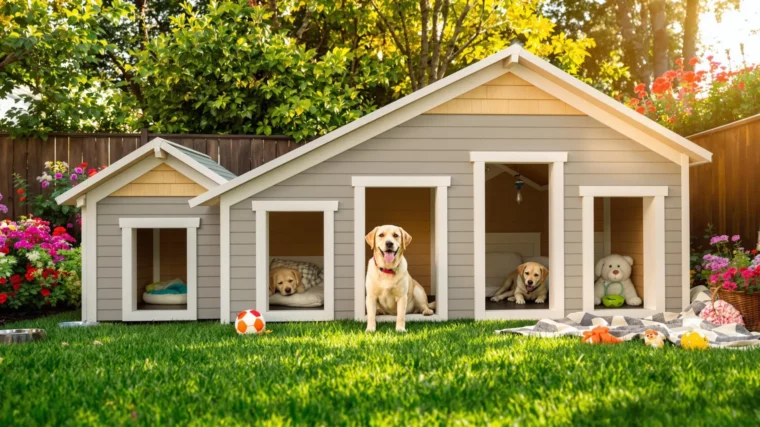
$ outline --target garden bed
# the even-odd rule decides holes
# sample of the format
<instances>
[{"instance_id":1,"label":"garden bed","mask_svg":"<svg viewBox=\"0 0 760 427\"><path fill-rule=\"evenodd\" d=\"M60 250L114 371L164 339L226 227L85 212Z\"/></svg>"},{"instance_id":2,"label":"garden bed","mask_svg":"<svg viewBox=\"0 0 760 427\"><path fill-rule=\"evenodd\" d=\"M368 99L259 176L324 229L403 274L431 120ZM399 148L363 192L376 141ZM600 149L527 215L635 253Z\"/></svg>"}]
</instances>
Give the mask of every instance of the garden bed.
<instances>
[{"instance_id":1,"label":"garden bed","mask_svg":"<svg viewBox=\"0 0 760 427\"><path fill-rule=\"evenodd\" d=\"M12 324L16 327L44 327L49 339L40 343L0 347L0 400L6 410L0 411L0 425L81 424L123 424L136 421L141 424L319 424L432 425L465 422L480 425L492 422L511 424L673 424L749 425L756 423L757 397L760 393L760 373L755 366L760 350L690 352L671 346L659 351L644 346L640 340L607 347L581 344L579 338L543 339L494 334L493 330L531 323L458 321L408 324L408 334L396 334L391 323L380 325L377 334L364 334L364 324L350 321L267 325L273 333L262 336L236 336L232 326L209 322L149 324L104 324L91 328L60 329L56 325L60 321L77 319L72 313Z\"/></svg>"}]
</instances>

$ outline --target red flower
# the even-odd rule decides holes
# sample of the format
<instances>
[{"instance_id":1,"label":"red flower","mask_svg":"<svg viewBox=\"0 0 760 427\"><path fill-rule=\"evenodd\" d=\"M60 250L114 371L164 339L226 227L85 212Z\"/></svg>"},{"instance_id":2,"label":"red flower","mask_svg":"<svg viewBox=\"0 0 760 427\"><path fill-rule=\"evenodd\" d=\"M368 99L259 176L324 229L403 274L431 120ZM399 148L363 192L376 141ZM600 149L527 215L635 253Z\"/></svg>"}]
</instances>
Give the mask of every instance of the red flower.
<instances>
[{"instance_id":1,"label":"red flower","mask_svg":"<svg viewBox=\"0 0 760 427\"><path fill-rule=\"evenodd\" d=\"M696 81L698 79L697 78L696 74L692 71L687 71L689 72L684 73L682 77L683 80L688 83L692 83Z\"/></svg>"},{"instance_id":2,"label":"red flower","mask_svg":"<svg viewBox=\"0 0 760 427\"><path fill-rule=\"evenodd\" d=\"M9 254L10 252L9 248L6 246L2 246L4 247L0 247L0 253Z\"/></svg>"},{"instance_id":3,"label":"red flower","mask_svg":"<svg viewBox=\"0 0 760 427\"><path fill-rule=\"evenodd\" d=\"M17 194L22 195L24 194L24 189L20 188L17 190Z\"/></svg>"},{"instance_id":4,"label":"red flower","mask_svg":"<svg viewBox=\"0 0 760 427\"><path fill-rule=\"evenodd\" d=\"M699 59L695 57L689 60L689 64L692 66L695 66L698 62L699 64Z\"/></svg>"},{"instance_id":5,"label":"red flower","mask_svg":"<svg viewBox=\"0 0 760 427\"><path fill-rule=\"evenodd\" d=\"M675 63L680 66L684 65L683 64L683 58L679 58L675 60Z\"/></svg>"},{"instance_id":6,"label":"red flower","mask_svg":"<svg viewBox=\"0 0 760 427\"><path fill-rule=\"evenodd\" d=\"M22 280L20 275L18 274L14 274L10 279L11 283L15 285L16 284L20 284Z\"/></svg>"},{"instance_id":7,"label":"red flower","mask_svg":"<svg viewBox=\"0 0 760 427\"><path fill-rule=\"evenodd\" d=\"M652 91L656 94L661 94L669 90L672 86L671 82L667 78L663 77L658 77L652 86Z\"/></svg>"},{"instance_id":8,"label":"red flower","mask_svg":"<svg viewBox=\"0 0 760 427\"><path fill-rule=\"evenodd\" d=\"M633 98L629 100L629 103L632 105L630 106L635 106L639 104L639 102L640 102L638 98Z\"/></svg>"},{"instance_id":9,"label":"red flower","mask_svg":"<svg viewBox=\"0 0 760 427\"><path fill-rule=\"evenodd\" d=\"M749 252L753 255L757 255L758 254L758 250L757 249L753 249Z\"/></svg>"},{"instance_id":10,"label":"red flower","mask_svg":"<svg viewBox=\"0 0 760 427\"><path fill-rule=\"evenodd\" d=\"M668 79L671 80L677 77L678 76L678 72L672 70L668 70L670 71L665 72L663 76Z\"/></svg>"},{"instance_id":11,"label":"red flower","mask_svg":"<svg viewBox=\"0 0 760 427\"><path fill-rule=\"evenodd\" d=\"M24 202L26 199L26 197L21 197L20 200L22 202Z\"/></svg>"},{"instance_id":12,"label":"red flower","mask_svg":"<svg viewBox=\"0 0 760 427\"><path fill-rule=\"evenodd\" d=\"M44 288L40 290L41 295L44 297L46 297L50 295L50 290L46 288Z\"/></svg>"},{"instance_id":13,"label":"red flower","mask_svg":"<svg viewBox=\"0 0 760 427\"><path fill-rule=\"evenodd\" d=\"M644 83L640 83L634 88L634 92L637 93L642 92L646 90L646 87Z\"/></svg>"},{"instance_id":14,"label":"red flower","mask_svg":"<svg viewBox=\"0 0 760 427\"><path fill-rule=\"evenodd\" d=\"M88 165L88 163L87 162L83 162L77 167L84 169L86 169Z\"/></svg>"},{"instance_id":15,"label":"red flower","mask_svg":"<svg viewBox=\"0 0 760 427\"><path fill-rule=\"evenodd\" d=\"M97 170L93 168L90 168L87 172L87 176L90 177L94 176L97 172Z\"/></svg>"},{"instance_id":16,"label":"red flower","mask_svg":"<svg viewBox=\"0 0 760 427\"><path fill-rule=\"evenodd\" d=\"M644 114L645 112L645 108L642 106L640 106L636 108L636 111L641 114Z\"/></svg>"},{"instance_id":17,"label":"red flower","mask_svg":"<svg viewBox=\"0 0 760 427\"><path fill-rule=\"evenodd\" d=\"M7 300L8 299L8 295L5 293L0 293L0 304L4 304Z\"/></svg>"},{"instance_id":18,"label":"red flower","mask_svg":"<svg viewBox=\"0 0 760 427\"><path fill-rule=\"evenodd\" d=\"M13 284L12 287L14 291L18 291L20 289L21 285L19 284Z\"/></svg>"},{"instance_id":19,"label":"red flower","mask_svg":"<svg viewBox=\"0 0 760 427\"><path fill-rule=\"evenodd\" d=\"M28 270L27 271L25 275L26 280L31 282L32 281L34 280L34 274L36 271L37 270L33 268Z\"/></svg>"},{"instance_id":20,"label":"red flower","mask_svg":"<svg viewBox=\"0 0 760 427\"><path fill-rule=\"evenodd\" d=\"M0 284L5 285L7 283L7 279L4 277L0 277Z\"/></svg>"},{"instance_id":21,"label":"red flower","mask_svg":"<svg viewBox=\"0 0 760 427\"><path fill-rule=\"evenodd\" d=\"M53 232L53 236L59 236L67 233L66 229L64 227L60 226L58 227L56 227Z\"/></svg>"},{"instance_id":22,"label":"red flower","mask_svg":"<svg viewBox=\"0 0 760 427\"><path fill-rule=\"evenodd\" d=\"M745 90L746 87L745 82L739 82L738 86L740 90Z\"/></svg>"}]
</instances>

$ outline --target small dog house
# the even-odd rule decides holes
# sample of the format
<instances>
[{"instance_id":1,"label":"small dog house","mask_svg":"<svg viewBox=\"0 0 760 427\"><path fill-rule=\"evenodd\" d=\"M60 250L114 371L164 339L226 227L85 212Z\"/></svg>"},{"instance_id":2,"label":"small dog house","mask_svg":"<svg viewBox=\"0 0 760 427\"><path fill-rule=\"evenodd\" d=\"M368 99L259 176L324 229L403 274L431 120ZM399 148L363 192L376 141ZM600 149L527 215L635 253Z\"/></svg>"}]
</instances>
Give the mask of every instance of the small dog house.
<instances>
[{"instance_id":1,"label":"small dog house","mask_svg":"<svg viewBox=\"0 0 760 427\"><path fill-rule=\"evenodd\" d=\"M219 319L219 209L215 206L190 209L189 200L236 177L206 155L158 137L55 199L61 204L75 204L81 207L83 230L83 319L103 321L149 321ZM169 287L169 289L152 291L152 287Z\"/></svg>"},{"instance_id":2,"label":"small dog house","mask_svg":"<svg viewBox=\"0 0 760 427\"><path fill-rule=\"evenodd\" d=\"M218 215L218 228L214 230L219 257L209 251L207 263L216 263L218 290L207 287L208 311L227 323L241 310L255 308L274 321L348 319L365 320L365 279L368 256L364 236L375 226L393 222L409 230L413 238L408 254L410 270L437 304L434 316L410 315L411 320L560 318L573 311L642 316L665 310L678 311L689 301L689 166L711 160L711 153L653 122L515 45L365 116L228 182L207 182L206 191L188 200L187 216L198 217ZM268 293L269 269L273 256L318 263L324 274L324 304L316 309L273 309ZM643 302L640 306L611 309L594 304L595 264L605 256L616 253L629 256L634 260L631 275ZM490 304L489 295L520 262L535 260L549 267L548 301L542 304ZM119 281L109 275L118 271L99 264L84 287L115 294ZM92 318L116 320L113 300L96 298ZM107 243L124 246L123 239L87 234L85 250ZM62 196L61 202L73 202L85 192ZM86 262L115 262L104 254ZM94 234L106 227L84 226ZM114 256L115 246L105 251Z\"/></svg>"}]
</instances>

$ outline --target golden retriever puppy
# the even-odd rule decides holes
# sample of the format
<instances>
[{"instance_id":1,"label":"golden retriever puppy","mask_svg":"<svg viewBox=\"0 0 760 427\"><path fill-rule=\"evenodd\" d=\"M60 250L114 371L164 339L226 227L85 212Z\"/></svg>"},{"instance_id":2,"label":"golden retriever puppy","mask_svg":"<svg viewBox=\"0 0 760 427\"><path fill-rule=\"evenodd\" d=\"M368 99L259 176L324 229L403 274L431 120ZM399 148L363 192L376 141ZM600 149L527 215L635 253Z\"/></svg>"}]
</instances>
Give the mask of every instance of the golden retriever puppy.
<instances>
[{"instance_id":1,"label":"golden retriever puppy","mask_svg":"<svg viewBox=\"0 0 760 427\"><path fill-rule=\"evenodd\" d=\"M302 274L297 270L285 267L277 267L270 270L269 275L270 280L269 287L269 296L273 295L278 290L282 295L287 296L297 293L301 293L305 292L305 288L302 282Z\"/></svg>"},{"instance_id":2,"label":"golden retriever puppy","mask_svg":"<svg viewBox=\"0 0 760 427\"><path fill-rule=\"evenodd\" d=\"M373 254L368 263L366 281L367 332L374 332L376 328L376 316L378 312L391 315L396 315L396 331L405 332L405 314L420 313L427 316L434 314L435 303L428 304L428 298L422 286L411 277L407 269L407 262L403 255L405 250L412 241L412 237L403 228L392 225L385 225L374 228L364 239L371 248Z\"/></svg>"},{"instance_id":3,"label":"golden retriever puppy","mask_svg":"<svg viewBox=\"0 0 760 427\"><path fill-rule=\"evenodd\" d=\"M537 303L542 303L546 302L548 295L548 288L545 282L549 272L547 268L540 264L535 262L526 262L520 266L506 278L501 288L491 297L491 301L496 302L500 301L506 298L510 301L514 301L518 304L525 304L527 300L533 300Z\"/></svg>"}]
</instances>

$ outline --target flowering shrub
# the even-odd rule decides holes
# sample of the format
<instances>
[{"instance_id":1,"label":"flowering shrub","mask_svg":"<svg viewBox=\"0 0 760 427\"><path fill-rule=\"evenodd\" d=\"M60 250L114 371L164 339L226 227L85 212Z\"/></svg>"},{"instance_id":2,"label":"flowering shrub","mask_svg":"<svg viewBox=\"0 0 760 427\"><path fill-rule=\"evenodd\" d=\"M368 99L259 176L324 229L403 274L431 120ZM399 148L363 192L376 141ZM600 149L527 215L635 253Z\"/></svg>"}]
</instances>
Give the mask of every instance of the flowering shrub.
<instances>
[{"instance_id":1,"label":"flowering shrub","mask_svg":"<svg viewBox=\"0 0 760 427\"><path fill-rule=\"evenodd\" d=\"M752 65L733 71L708 55L706 62L694 57L688 61L692 67L705 62L708 66L708 70L692 71L685 71L683 58L676 60L677 69L668 71L656 79L649 89L643 84L638 84L634 89L635 97L627 98L624 103L631 108L681 135L687 136L760 113L760 66Z\"/></svg>"},{"instance_id":2,"label":"flowering shrub","mask_svg":"<svg viewBox=\"0 0 760 427\"><path fill-rule=\"evenodd\" d=\"M46 162L43 174L35 178L43 190L49 189L53 191L29 196L29 183L18 174L14 174L14 186L22 204L31 205L33 216L47 219L53 227L64 226L71 231L76 225L80 225L79 208L66 205L60 206L55 202L55 198L94 175L105 167L91 168L84 162L71 169L67 163L62 161Z\"/></svg>"},{"instance_id":3,"label":"flowering shrub","mask_svg":"<svg viewBox=\"0 0 760 427\"><path fill-rule=\"evenodd\" d=\"M78 271L81 267L71 264L76 262L76 255L71 252L75 240L64 227L57 227L51 230L50 223L39 218L23 218L16 222L8 220L0 221L0 308L40 308L45 305L54 306L61 302L76 302L79 298L79 289L69 282L77 279L69 277L75 274L79 275Z\"/></svg>"},{"instance_id":4,"label":"flowering shrub","mask_svg":"<svg viewBox=\"0 0 760 427\"><path fill-rule=\"evenodd\" d=\"M730 237L726 235L717 235L710 239L710 251L703 255L703 259L700 274L711 287L719 286L723 289L729 291L743 291L750 294L760 289L760 255L757 250L746 251L741 244L740 236L736 235Z\"/></svg>"}]
</instances>

